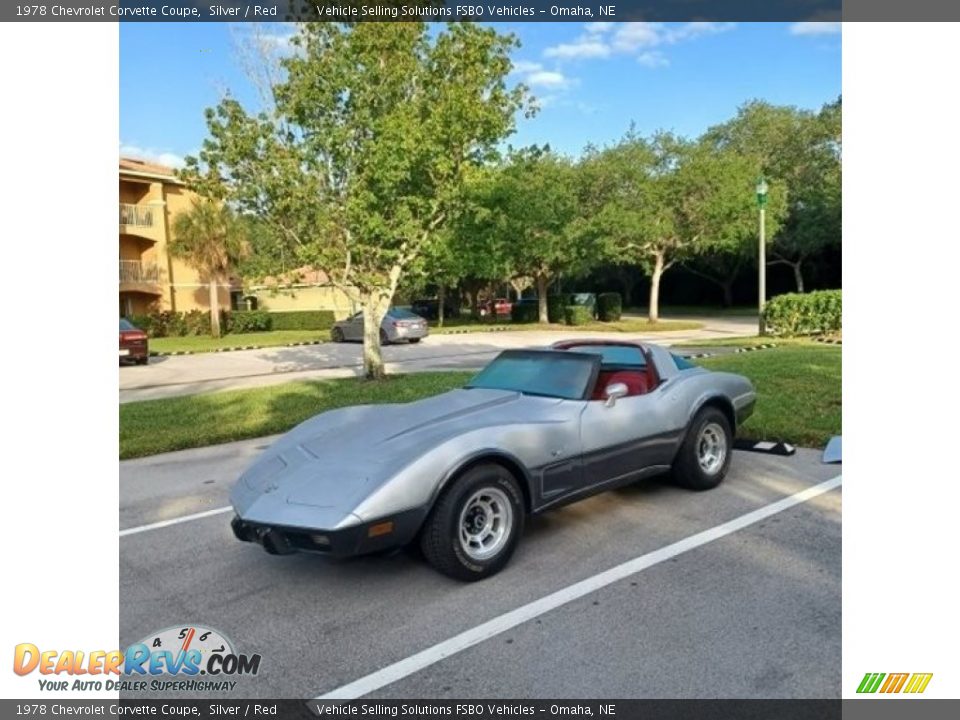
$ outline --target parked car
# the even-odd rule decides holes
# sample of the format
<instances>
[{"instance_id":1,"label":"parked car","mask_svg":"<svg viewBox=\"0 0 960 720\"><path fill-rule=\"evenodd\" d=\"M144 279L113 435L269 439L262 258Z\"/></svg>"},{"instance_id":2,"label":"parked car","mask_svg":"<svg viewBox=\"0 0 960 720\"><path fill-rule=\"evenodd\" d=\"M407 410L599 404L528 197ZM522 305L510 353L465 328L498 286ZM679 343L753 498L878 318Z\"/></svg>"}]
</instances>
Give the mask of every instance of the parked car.
<instances>
[{"instance_id":1,"label":"parked car","mask_svg":"<svg viewBox=\"0 0 960 720\"><path fill-rule=\"evenodd\" d=\"M119 361L132 361L144 365L148 363L149 355L147 334L135 326L125 318L119 318Z\"/></svg>"},{"instance_id":2,"label":"parked car","mask_svg":"<svg viewBox=\"0 0 960 720\"><path fill-rule=\"evenodd\" d=\"M416 300L411 305L411 310L413 313L429 320L437 320L439 317L439 300L436 298L425 298ZM455 317L459 315L459 304L455 296L451 295L444 299L444 317Z\"/></svg>"},{"instance_id":3,"label":"parked car","mask_svg":"<svg viewBox=\"0 0 960 720\"><path fill-rule=\"evenodd\" d=\"M427 560L439 571L466 582L491 576L505 566L523 534L524 518L593 494L670 471L676 484L692 490L708 490L720 484L730 467L735 430L753 411L757 394L744 376L700 368L656 345L606 340L571 340L546 349L504 351L462 388L411 403L346 407L322 413L294 428L268 448L240 477L229 497L236 514L231 525L237 539L260 544L271 555L304 551L343 556L374 552L417 542Z\"/></svg>"},{"instance_id":4,"label":"parked car","mask_svg":"<svg viewBox=\"0 0 960 720\"><path fill-rule=\"evenodd\" d=\"M411 343L417 343L429 334L428 324L426 319L412 312L397 308L390 308L381 323L380 332L380 341L383 346L401 340L406 340ZM364 318L362 311L346 319L335 323L331 330L331 339L335 342L363 340Z\"/></svg>"},{"instance_id":5,"label":"parked car","mask_svg":"<svg viewBox=\"0 0 960 720\"><path fill-rule=\"evenodd\" d=\"M509 316L511 314L512 304L510 300L506 298L497 298L485 301L480 304L479 313L482 317L492 316L497 317Z\"/></svg>"}]
</instances>

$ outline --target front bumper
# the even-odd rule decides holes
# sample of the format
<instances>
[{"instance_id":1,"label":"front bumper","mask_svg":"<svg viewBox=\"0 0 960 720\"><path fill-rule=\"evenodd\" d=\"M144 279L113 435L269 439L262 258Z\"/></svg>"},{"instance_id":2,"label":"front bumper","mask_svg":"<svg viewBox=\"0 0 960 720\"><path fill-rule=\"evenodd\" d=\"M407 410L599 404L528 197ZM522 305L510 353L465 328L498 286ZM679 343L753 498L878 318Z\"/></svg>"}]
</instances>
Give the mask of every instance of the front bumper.
<instances>
[{"instance_id":1,"label":"front bumper","mask_svg":"<svg viewBox=\"0 0 960 720\"><path fill-rule=\"evenodd\" d=\"M384 550L408 544L415 538L427 514L427 509L414 509L339 530L331 530L275 525L247 521L236 515L231 522L231 528L239 541L259 543L269 554L283 555L298 552L313 552L339 557L361 555Z\"/></svg>"}]
</instances>

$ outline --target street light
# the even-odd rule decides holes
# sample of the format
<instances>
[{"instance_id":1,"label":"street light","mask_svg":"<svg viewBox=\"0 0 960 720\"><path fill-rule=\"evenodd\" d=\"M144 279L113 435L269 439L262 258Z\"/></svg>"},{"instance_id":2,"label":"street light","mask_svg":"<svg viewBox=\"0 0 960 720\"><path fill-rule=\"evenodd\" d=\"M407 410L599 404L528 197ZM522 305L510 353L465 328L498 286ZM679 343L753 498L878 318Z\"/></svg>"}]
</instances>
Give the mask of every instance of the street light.
<instances>
[{"instance_id":1,"label":"street light","mask_svg":"<svg viewBox=\"0 0 960 720\"><path fill-rule=\"evenodd\" d=\"M762 174L758 179L756 185L756 194L759 211L759 249L758 272L758 283L759 287L758 298L759 324L759 335L765 335L764 308L766 295L765 260L765 208L767 201L768 185Z\"/></svg>"}]
</instances>

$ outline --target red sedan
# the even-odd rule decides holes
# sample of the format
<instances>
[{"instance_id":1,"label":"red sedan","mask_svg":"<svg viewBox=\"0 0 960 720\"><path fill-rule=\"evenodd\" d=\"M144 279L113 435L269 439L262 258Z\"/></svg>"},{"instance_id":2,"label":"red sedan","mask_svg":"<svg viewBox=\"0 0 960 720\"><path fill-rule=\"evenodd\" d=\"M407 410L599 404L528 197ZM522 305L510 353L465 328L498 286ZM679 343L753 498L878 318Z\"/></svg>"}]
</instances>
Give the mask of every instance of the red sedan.
<instances>
[{"instance_id":1,"label":"red sedan","mask_svg":"<svg viewBox=\"0 0 960 720\"><path fill-rule=\"evenodd\" d=\"M130 360L143 365L147 364L149 356L148 345L148 335L124 318L120 318L119 323L119 361Z\"/></svg>"}]
</instances>

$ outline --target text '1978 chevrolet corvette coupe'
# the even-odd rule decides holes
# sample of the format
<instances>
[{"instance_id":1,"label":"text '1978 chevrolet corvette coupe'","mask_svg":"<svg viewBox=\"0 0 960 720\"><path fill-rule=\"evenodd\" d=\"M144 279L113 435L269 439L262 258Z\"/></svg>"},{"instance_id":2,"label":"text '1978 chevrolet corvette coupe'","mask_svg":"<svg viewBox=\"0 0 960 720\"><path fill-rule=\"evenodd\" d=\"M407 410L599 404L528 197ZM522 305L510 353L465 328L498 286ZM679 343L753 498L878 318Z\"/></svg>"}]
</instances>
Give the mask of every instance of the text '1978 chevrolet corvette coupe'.
<instances>
[{"instance_id":1,"label":"text '1978 chevrolet corvette coupe'","mask_svg":"<svg viewBox=\"0 0 960 720\"><path fill-rule=\"evenodd\" d=\"M756 394L750 381L739 375L707 371L655 345L612 341L568 341L542 350L504 350L463 388L407 404L356 406L321 413L291 430L264 452L241 477L231 493L234 534L241 540L259 543L271 554L307 551L343 556L373 552L418 542L427 560L441 572L462 580L480 580L504 568L520 538L526 516L668 470L677 484L697 491L716 487L728 472L735 429L753 410Z\"/></svg>"}]
</instances>

